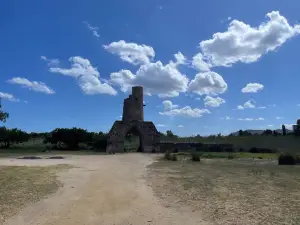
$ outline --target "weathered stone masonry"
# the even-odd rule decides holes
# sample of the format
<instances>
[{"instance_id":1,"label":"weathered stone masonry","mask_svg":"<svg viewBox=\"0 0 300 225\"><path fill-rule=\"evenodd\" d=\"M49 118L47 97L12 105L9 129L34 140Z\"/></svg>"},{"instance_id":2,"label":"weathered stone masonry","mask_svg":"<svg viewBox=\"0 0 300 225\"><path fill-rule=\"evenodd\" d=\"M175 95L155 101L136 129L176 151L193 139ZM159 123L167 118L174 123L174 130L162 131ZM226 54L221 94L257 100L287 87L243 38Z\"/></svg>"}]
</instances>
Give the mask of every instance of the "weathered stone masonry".
<instances>
[{"instance_id":1,"label":"weathered stone masonry","mask_svg":"<svg viewBox=\"0 0 300 225\"><path fill-rule=\"evenodd\" d=\"M143 152L155 152L159 151L159 134L153 122L149 121L144 121L143 87L137 86L132 88L132 93L129 97L124 100L122 121L115 121L108 135L107 152L124 152L124 143L126 134L130 131L134 130L140 138L140 150Z\"/></svg>"}]
</instances>

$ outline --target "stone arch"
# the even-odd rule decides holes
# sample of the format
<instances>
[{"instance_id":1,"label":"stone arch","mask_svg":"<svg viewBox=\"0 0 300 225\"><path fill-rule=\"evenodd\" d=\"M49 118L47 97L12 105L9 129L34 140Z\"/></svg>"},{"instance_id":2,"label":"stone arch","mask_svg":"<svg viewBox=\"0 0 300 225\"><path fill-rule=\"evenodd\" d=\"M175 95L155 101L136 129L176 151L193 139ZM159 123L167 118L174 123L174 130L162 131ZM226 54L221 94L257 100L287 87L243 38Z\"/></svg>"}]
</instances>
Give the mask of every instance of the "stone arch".
<instances>
[{"instance_id":1,"label":"stone arch","mask_svg":"<svg viewBox=\"0 0 300 225\"><path fill-rule=\"evenodd\" d=\"M152 152L155 148L155 151L159 151L159 134L154 125L152 122L138 121L125 122L121 121L115 121L115 122L110 131L109 130L107 145L107 152L124 152L124 146L125 136L128 132L132 131L137 133L140 138L141 143L140 146L142 146L142 152Z\"/></svg>"},{"instance_id":2,"label":"stone arch","mask_svg":"<svg viewBox=\"0 0 300 225\"><path fill-rule=\"evenodd\" d=\"M139 143L138 152L143 152L144 150L144 138L143 134L140 130L140 128L136 125L132 125L132 126L127 128L125 133L124 134L124 141L125 141L127 134L131 133L134 134L134 135L139 137Z\"/></svg>"}]
</instances>

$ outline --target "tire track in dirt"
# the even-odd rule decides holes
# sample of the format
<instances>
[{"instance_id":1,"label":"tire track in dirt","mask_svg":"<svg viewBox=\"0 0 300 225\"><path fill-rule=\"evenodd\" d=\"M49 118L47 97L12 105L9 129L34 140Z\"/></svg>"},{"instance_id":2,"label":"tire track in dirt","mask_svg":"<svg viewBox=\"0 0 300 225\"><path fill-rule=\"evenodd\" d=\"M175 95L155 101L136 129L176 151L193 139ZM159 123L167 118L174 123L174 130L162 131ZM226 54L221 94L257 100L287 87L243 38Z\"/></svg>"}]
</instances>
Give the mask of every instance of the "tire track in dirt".
<instances>
[{"instance_id":1,"label":"tire track in dirt","mask_svg":"<svg viewBox=\"0 0 300 225\"><path fill-rule=\"evenodd\" d=\"M101 156L69 156L66 162L76 166L67 172L59 173L59 179L63 182L64 186L55 194L43 200L24 209L16 216L6 221L5 225L102 225L141 225L145 224L174 225L185 225L204 224L196 213L181 212L177 209L171 207L167 208L162 205L159 199L155 197L151 188L144 179L147 171L147 165L151 164L153 159L151 155L141 154L123 154L125 155Z\"/></svg>"}]
</instances>

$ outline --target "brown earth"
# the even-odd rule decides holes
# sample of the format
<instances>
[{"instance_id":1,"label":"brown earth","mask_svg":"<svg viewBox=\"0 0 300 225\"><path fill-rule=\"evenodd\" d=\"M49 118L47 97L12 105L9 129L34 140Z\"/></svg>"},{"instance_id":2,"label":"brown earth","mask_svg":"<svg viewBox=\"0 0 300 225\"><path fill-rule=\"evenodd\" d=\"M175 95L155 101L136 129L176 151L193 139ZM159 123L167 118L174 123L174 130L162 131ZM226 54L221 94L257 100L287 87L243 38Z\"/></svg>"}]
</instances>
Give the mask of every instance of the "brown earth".
<instances>
[{"instance_id":1,"label":"brown earth","mask_svg":"<svg viewBox=\"0 0 300 225\"><path fill-rule=\"evenodd\" d=\"M37 203L28 206L15 216L6 221L4 225L102 225L137 225L150 224L169 225L184 224L189 225L200 224L208 224L202 221L200 212L194 212L181 208L169 206L165 206L153 193L151 186L146 182L147 172L147 166L153 162L154 157L146 154L125 154L123 155L97 156L68 156L63 160L34 160L0 159L0 165L10 165L45 166L55 164L69 164L75 166L72 169L59 173L59 180L63 183L63 187L54 194Z\"/></svg>"}]
</instances>

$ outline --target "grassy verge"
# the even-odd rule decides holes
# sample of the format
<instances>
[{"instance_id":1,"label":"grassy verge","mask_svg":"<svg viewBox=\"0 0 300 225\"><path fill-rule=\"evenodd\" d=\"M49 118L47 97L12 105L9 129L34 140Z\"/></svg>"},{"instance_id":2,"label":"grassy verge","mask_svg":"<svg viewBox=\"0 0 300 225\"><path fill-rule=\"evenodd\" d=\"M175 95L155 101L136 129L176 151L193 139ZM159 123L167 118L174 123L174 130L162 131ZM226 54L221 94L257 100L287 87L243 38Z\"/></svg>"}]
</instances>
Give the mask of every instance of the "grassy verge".
<instances>
[{"instance_id":1,"label":"grassy verge","mask_svg":"<svg viewBox=\"0 0 300 225\"><path fill-rule=\"evenodd\" d=\"M196 152L197 155L198 153L201 157L202 158L208 158L217 159L228 158L229 155L233 157L234 158L242 158L246 159L249 158L254 159L252 158L259 159L270 159L277 160L279 156L279 154L273 153L258 153L240 152L231 153L225 152ZM186 157L190 155L192 153L188 152L180 152L175 154L179 157Z\"/></svg>"},{"instance_id":2,"label":"grassy verge","mask_svg":"<svg viewBox=\"0 0 300 225\"><path fill-rule=\"evenodd\" d=\"M256 225L260 224L269 225L279 225L288 224L293 225L300 224L300 166L278 166L275 162L267 160L254 161L252 160L235 160L213 159L209 160L201 158L201 162L194 162L188 161L182 164L177 162L161 160L151 165L149 171L149 178L156 195L163 199L166 204L176 207L188 206L193 211L199 211L206 221L218 225L236 224L245 225Z\"/></svg>"},{"instance_id":3,"label":"grassy verge","mask_svg":"<svg viewBox=\"0 0 300 225\"><path fill-rule=\"evenodd\" d=\"M11 216L15 215L18 211L25 206L30 203L36 202L40 200L47 195L55 192L62 184L56 179L56 173L64 169L70 168L70 165L55 165L57 166L41 167L11 166L0 166L0 224L2 224L4 220Z\"/></svg>"}]
</instances>

